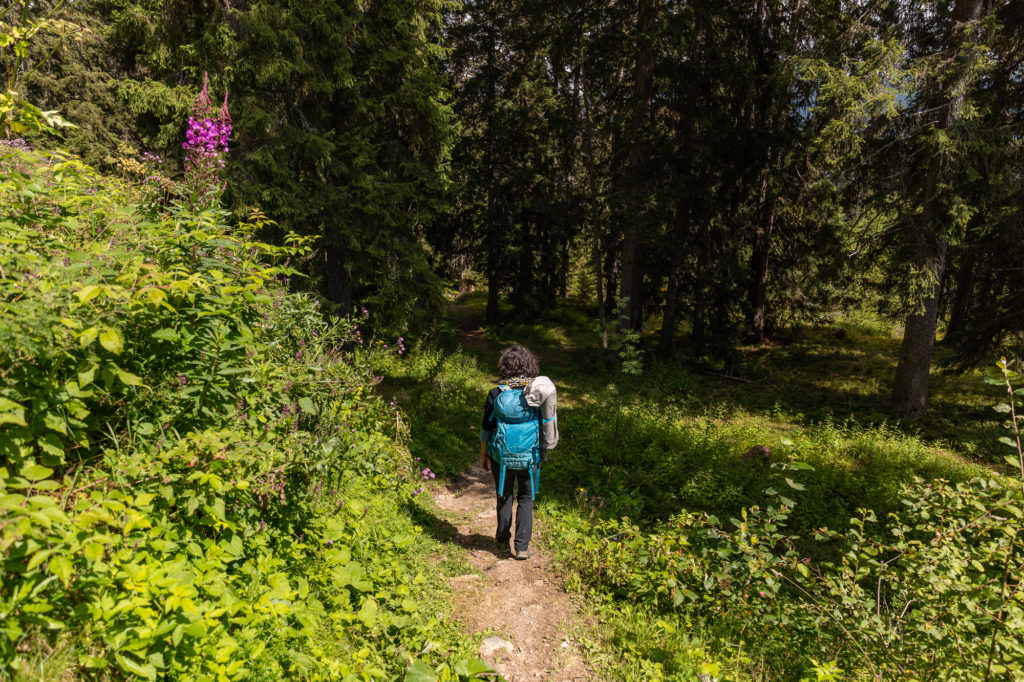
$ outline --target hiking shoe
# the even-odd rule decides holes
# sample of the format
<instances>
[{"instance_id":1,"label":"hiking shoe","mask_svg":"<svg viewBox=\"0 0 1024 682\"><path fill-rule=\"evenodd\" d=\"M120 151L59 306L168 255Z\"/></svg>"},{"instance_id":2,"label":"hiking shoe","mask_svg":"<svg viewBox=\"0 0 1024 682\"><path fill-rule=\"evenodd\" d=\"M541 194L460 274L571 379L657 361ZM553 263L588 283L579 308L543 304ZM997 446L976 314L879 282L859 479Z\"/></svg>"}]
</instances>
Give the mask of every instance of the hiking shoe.
<instances>
[{"instance_id":1,"label":"hiking shoe","mask_svg":"<svg viewBox=\"0 0 1024 682\"><path fill-rule=\"evenodd\" d=\"M528 559L532 557L532 553L528 550L517 550L514 557L518 560L524 560Z\"/></svg>"}]
</instances>

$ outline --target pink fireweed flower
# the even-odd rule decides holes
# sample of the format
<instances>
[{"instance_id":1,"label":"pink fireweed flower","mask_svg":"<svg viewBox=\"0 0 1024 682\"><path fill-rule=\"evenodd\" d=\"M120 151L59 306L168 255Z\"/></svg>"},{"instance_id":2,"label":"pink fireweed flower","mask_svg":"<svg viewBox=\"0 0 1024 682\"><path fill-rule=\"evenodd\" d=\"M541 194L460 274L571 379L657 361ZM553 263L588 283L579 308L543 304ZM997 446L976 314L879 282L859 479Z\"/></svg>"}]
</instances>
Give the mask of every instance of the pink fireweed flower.
<instances>
[{"instance_id":1,"label":"pink fireweed flower","mask_svg":"<svg viewBox=\"0 0 1024 682\"><path fill-rule=\"evenodd\" d=\"M208 88L208 75L204 73L203 87L193 106L192 114L189 119L182 147L185 151L185 185L194 196L210 194L206 190L212 189L214 195L224 188L224 182L219 178L220 171L225 165L223 156L229 151L229 141L232 130L232 121L227 105L227 95L225 91L224 102L218 110L210 99ZM206 204L209 200L201 200L200 203Z\"/></svg>"}]
</instances>

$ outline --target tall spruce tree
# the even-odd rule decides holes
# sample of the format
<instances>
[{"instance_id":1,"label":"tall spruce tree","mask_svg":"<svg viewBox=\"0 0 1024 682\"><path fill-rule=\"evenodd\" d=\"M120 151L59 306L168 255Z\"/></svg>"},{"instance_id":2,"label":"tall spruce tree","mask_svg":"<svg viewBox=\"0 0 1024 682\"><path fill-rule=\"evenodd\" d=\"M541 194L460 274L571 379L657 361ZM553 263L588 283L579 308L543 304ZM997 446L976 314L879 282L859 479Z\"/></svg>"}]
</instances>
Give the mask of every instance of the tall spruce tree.
<instances>
[{"instance_id":1,"label":"tall spruce tree","mask_svg":"<svg viewBox=\"0 0 1024 682\"><path fill-rule=\"evenodd\" d=\"M83 112L103 125L67 139L71 147L95 157L93 146L112 146L112 136L122 135L108 121L130 121L127 137L136 147L165 154L169 170L180 153L181 136L195 90L207 71L215 90L230 92L236 132L228 171L230 204L239 211L259 209L290 229L319 236L317 258L306 267L327 298L344 314L358 304L372 308L377 324L397 330L428 325L440 316L440 282L432 270L424 240L426 227L448 207L447 168L456 128L442 70L441 19L447 0L386 0L340 3L323 1L259 0L248 2L153 3L142 0L84 0L68 10L81 17L92 40L103 42L83 55L82 46L58 55L61 68L53 73L100 92ZM54 99L62 96L50 82L39 80L38 87ZM100 62L92 56L100 51L108 56Z\"/></svg>"}]
</instances>

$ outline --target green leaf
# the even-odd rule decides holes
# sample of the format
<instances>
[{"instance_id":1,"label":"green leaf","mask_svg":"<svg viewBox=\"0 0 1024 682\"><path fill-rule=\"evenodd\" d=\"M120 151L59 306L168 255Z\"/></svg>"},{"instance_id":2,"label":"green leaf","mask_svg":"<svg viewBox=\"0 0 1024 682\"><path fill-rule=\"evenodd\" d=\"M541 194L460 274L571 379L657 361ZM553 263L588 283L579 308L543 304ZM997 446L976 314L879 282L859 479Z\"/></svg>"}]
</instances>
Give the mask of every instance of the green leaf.
<instances>
[{"instance_id":1,"label":"green leaf","mask_svg":"<svg viewBox=\"0 0 1024 682\"><path fill-rule=\"evenodd\" d=\"M53 556L48 563L48 570L60 580L66 589L68 587L72 573L72 563L66 556Z\"/></svg>"},{"instance_id":2,"label":"green leaf","mask_svg":"<svg viewBox=\"0 0 1024 682\"><path fill-rule=\"evenodd\" d=\"M113 354L120 354L123 350L123 339L116 329L109 327L105 327L99 335L100 345Z\"/></svg>"},{"instance_id":3,"label":"green leaf","mask_svg":"<svg viewBox=\"0 0 1024 682\"><path fill-rule=\"evenodd\" d=\"M479 674L488 672L491 670L487 663L477 658L472 658L468 659L460 659L456 661L452 669L458 675L465 677L472 677Z\"/></svg>"},{"instance_id":4,"label":"green leaf","mask_svg":"<svg viewBox=\"0 0 1024 682\"><path fill-rule=\"evenodd\" d=\"M233 556L240 557L243 553L243 544L241 536L236 534L232 536L231 540L223 546L226 551Z\"/></svg>"},{"instance_id":5,"label":"green leaf","mask_svg":"<svg viewBox=\"0 0 1024 682\"><path fill-rule=\"evenodd\" d=\"M377 624L378 607L375 601L369 599L364 602L357 615L360 621L365 625L370 628Z\"/></svg>"},{"instance_id":6,"label":"green leaf","mask_svg":"<svg viewBox=\"0 0 1024 682\"><path fill-rule=\"evenodd\" d=\"M66 426L64 418L57 413L49 412L44 415L43 421L45 428L59 433L63 435L67 434Z\"/></svg>"},{"instance_id":7,"label":"green leaf","mask_svg":"<svg viewBox=\"0 0 1024 682\"><path fill-rule=\"evenodd\" d=\"M7 412L0 412L0 425L9 423L19 426L28 426L24 418L24 410L21 409Z\"/></svg>"},{"instance_id":8,"label":"green leaf","mask_svg":"<svg viewBox=\"0 0 1024 682\"><path fill-rule=\"evenodd\" d=\"M79 386L83 388L91 383L94 379L96 368L94 364L87 369L77 373Z\"/></svg>"},{"instance_id":9,"label":"green leaf","mask_svg":"<svg viewBox=\"0 0 1024 682\"><path fill-rule=\"evenodd\" d=\"M52 554L53 550L47 549L34 553L27 564L27 570L32 571L44 561Z\"/></svg>"},{"instance_id":10,"label":"green leaf","mask_svg":"<svg viewBox=\"0 0 1024 682\"><path fill-rule=\"evenodd\" d=\"M32 482L39 481L49 478L52 474L54 470L37 464L31 464L23 467L20 472L21 476Z\"/></svg>"},{"instance_id":11,"label":"green leaf","mask_svg":"<svg viewBox=\"0 0 1024 682\"><path fill-rule=\"evenodd\" d=\"M177 331L171 328L163 328L153 333L151 337L155 339L169 341L175 341L180 337Z\"/></svg>"},{"instance_id":12,"label":"green leaf","mask_svg":"<svg viewBox=\"0 0 1024 682\"><path fill-rule=\"evenodd\" d=\"M1015 468L1019 468L1020 464L1019 456L1011 455L1007 455L1004 459L1010 466Z\"/></svg>"},{"instance_id":13,"label":"green leaf","mask_svg":"<svg viewBox=\"0 0 1024 682\"><path fill-rule=\"evenodd\" d=\"M156 496L152 493L143 493L136 496L135 495L134 504L137 507L144 507L150 504Z\"/></svg>"},{"instance_id":14,"label":"green leaf","mask_svg":"<svg viewBox=\"0 0 1024 682\"><path fill-rule=\"evenodd\" d=\"M1016 440L1004 436L1004 437L999 438L999 442L1007 445L1015 449L1017 448L1017 444Z\"/></svg>"},{"instance_id":15,"label":"green leaf","mask_svg":"<svg viewBox=\"0 0 1024 682\"><path fill-rule=\"evenodd\" d=\"M212 514L218 521L226 521L225 510L225 500L219 497L214 499L212 507Z\"/></svg>"},{"instance_id":16,"label":"green leaf","mask_svg":"<svg viewBox=\"0 0 1024 682\"><path fill-rule=\"evenodd\" d=\"M1010 405L1006 404L1000 404L993 406L993 410L1000 413L1010 413L1011 409Z\"/></svg>"},{"instance_id":17,"label":"green leaf","mask_svg":"<svg viewBox=\"0 0 1024 682\"><path fill-rule=\"evenodd\" d=\"M124 671L149 680L156 679L157 675L157 669L151 665L144 665L130 658L119 653L115 653L115 657L119 666Z\"/></svg>"},{"instance_id":18,"label":"green leaf","mask_svg":"<svg viewBox=\"0 0 1024 682\"><path fill-rule=\"evenodd\" d=\"M85 303L98 297L102 291L101 287L97 285L88 285L74 293L81 303Z\"/></svg>"},{"instance_id":19,"label":"green leaf","mask_svg":"<svg viewBox=\"0 0 1024 682\"><path fill-rule=\"evenodd\" d=\"M299 398L297 402L299 407L307 414L315 414L316 410L315 406L312 400L308 397L303 397Z\"/></svg>"},{"instance_id":20,"label":"green leaf","mask_svg":"<svg viewBox=\"0 0 1024 682\"><path fill-rule=\"evenodd\" d=\"M25 410L24 406L14 401L4 397L0 396L0 412L3 412L17 410Z\"/></svg>"},{"instance_id":21,"label":"green leaf","mask_svg":"<svg viewBox=\"0 0 1024 682\"><path fill-rule=\"evenodd\" d=\"M144 384L143 380L138 376L119 368L115 367L114 372L119 380L124 384L130 386L143 386Z\"/></svg>"},{"instance_id":22,"label":"green leaf","mask_svg":"<svg viewBox=\"0 0 1024 682\"><path fill-rule=\"evenodd\" d=\"M795 482L791 478L786 478L785 480L787 484L792 488L799 491L805 490L805 485Z\"/></svg>"},{"instance_id":23,"label":"green leaf","mask_svg":"<svg viewBox=\"0 0 1024 682\"><path fill-rule=\"evenodd\" d=\"M407 533L401 533L393 536L392 540L395 546L399 548L403 548L412 545L415 541L415 536Z\"/></svg>"},{"instance_id":24,"label":"green leaf","mask_svg":"<svg viewBox=\"0 0 1024 682\"><path fill-rule=\"evenodd\" d=\"M104 548L100 542L94 541L90 541L85 544L83 551L85 557L91 561L98 561L103 556Z\"/></svg>"},{"instance_id":25,"label":"green leaf","mask_svg":"<svg viewBox=\"0 0 1024 682\"><path fill-rule=\"evenodd\" d=\"M55 433L45 433L37 439L36 443L44 453L51 456L62 460L64 455L64 450L62 441Z\"/></svg>"},{"instance_id":26,"label":"green leaf","mask_svg":"<svg viewBox=\"0 0 1024 682\"><path fill-rule=\"evenodd\" d=\"M90 668L94 669L107 667L109 664L107 660L101 657L92 655L83 654L79 654L78 660L80 665L86 668Z\"/></svg>"},{"instance_id":27,"label":"green leaf","mask_svg":"<svg viewBox=\"0 0 1024 682\"><path fill-rule=\"evenodd\" d=\"M8 494L4 495L0 495L0 510L14 511L21 508L26 499L25 495L15 494Z\"/></svg>"},{"instance_id":28,"label":"green leaf","mask_svg":"<svg viewBox=\"0 0 1024 682\"><path fill-rule=\"evenodd\" d=\"M421 660L416 660L411 663L406 672L405 682L436 682L437 676L433 669Z\"/></svg>"},{"instance_id":29,"label":"green leaf","mask_svg":"<svg viewBox=\"0 0 1024 682\"><path fill-rule=\"evenodd\" d=\"M94 326L81 332L79 336L79 342L81 347L84 348L90 345L97 337L99 333L98 327Z\"/></svg>"}]
</instances>

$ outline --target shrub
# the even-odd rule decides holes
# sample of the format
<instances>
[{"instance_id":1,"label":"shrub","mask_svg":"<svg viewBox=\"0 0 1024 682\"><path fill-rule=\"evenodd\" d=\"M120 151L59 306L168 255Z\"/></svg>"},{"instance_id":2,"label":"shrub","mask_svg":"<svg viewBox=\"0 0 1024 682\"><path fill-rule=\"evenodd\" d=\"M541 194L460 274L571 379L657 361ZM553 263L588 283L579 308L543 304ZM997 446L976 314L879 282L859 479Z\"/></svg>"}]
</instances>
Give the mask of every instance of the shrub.
<instances>
[{"instance_id":1,"label":"shrub","mask_svg":"<svg viewBox=\"0 0 1024 682\"><path fill-rule=\"evenodd\" d=\"M672 617L714 638L709 648L725 659L737 648L747 654L734 660L739 668L762 665L765 678L797 680L828 668L849 673L855 679L1018 679L1024 672L1024 648L1018 635L1024 622L1020 577L1024 551L1024 527L1020 496L1000 483L984 479L953 485L916 479L899 490L903 511L891 513L882 525L871 510L861 510L842 534L820 528L816 538L841 544L838 562L816 562L799 552L798 537L786 530L793 502L778 491L803 485L782 473L783 485L764 491L779 501L764 508L750 507L724 524L712 515L682 512L646 531L626 519L579 523L577 515L556 515L559 536L567 541L560 555L580 578L598 591L650 611L648 619Z\"/></svg>"},{"instance_id":2,"label":"shrub","mask_svg":"<svg viewBox=\"0 0 1024 682\"><path fill-rule=\"evenodd\" d=\"M0 669L15 675L52 666L52 675L104 675L207 680L286 677L375 679L408 669L464 680L485 669L465 652L455 629L430 615L422 604L434 595L422 574L430 565L417 554L421 533L403 512L412 501L412 465L394 443L395 413L370 392L375 380L367 363L352 353L360 341L355 320L325 321L311 297L287 293L290 262L305 256L305 242L287 235L278 247L253 240L265 218L231 227L218 209L144 210L137 189L105 178L65 155L6 151L0 159L0 441L0 614Z\"/></svg>"}]
</instances>

